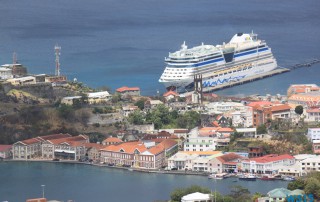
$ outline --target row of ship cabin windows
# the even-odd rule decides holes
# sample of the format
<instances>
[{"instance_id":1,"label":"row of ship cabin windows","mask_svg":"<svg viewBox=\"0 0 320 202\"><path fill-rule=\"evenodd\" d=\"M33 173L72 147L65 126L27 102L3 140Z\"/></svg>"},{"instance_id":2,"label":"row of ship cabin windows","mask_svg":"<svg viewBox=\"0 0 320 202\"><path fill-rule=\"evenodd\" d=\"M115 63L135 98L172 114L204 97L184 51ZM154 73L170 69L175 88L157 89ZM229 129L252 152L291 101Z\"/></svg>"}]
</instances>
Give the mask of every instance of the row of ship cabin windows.
<instances>
[{"instance_id":1,"label":"row of ship cabin windows","mask_svg":"<svg viewBox=\"0 0 320 202\"><path fill-rule=\"evenodd\" d=\"M223 73L225 74L219 74L218 76L218 74L214 76L209 77L212 78L225 75L234 73L244 71L252 68L252 66L249 66L251 67L236 70L231 71L227 72Z\"/></svg>"}]
</instances>

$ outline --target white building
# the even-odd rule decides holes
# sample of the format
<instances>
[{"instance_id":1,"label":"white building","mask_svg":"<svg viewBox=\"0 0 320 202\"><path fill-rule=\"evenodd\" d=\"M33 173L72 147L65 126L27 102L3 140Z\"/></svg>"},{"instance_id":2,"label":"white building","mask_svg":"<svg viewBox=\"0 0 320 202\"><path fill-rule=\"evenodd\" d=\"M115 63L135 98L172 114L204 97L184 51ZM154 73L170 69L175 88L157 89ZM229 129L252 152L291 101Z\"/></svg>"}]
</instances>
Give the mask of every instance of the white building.
<instances>
[{"instance_id":1,"label":"white building","mask_svg":"<svg viewBox=\"0 0 320 202\"><path fill-rule=\"evenodd\" d=\"M286 166L290 166L295 164L295 158L292 156L287 154L281 155L269 154L271 155L261 156L263 157L252 158L247 160L243 160L241 163L241 170L245 172L255 173L264 174L269 174L278 173L278 171L281 167Z\"/></svg>"},{"instance_id":2,"label":"white building","mask_svg":"<svg viewBox=\"0 0 320 202\"><path fill-rule=\"evenodd\" d=\"M320 140L320 128L308 128L308 132L307 135L309 140L311 141L316 140Z\"/></svg>"},{"instance_id":3,"label":"white building","mask_svg":"<svg viewBox=\"0 0 320 202\"><path fill-rule=\"evenodd\" d=\"M88 100L89 104L93 104L106 102L112 98L112 94L111 96L108 91L101 91L103 92L98 92L88 93Z\"/></svg>"},{"instance_id":4,"label":"white building","mask_svg":"<svg viewBox=\"0 0 320 202\"><path fill-rule=\"evenodd\" d=\"M319 122L320 120L320 108L314 108L312 109L307 109L305 115L306 113L306 116L304 120L304 121L309 122Z\"/></svg>"},{"instance_id":5,"label":"white building","mask_svg":"<svg viewBox=\"0 0 320 202\"><path fill-rule=\"evenodd\" d=\"M320 157L319 155L315 155L313 156L312 156L301 161L300 160L301 171L306 173L309 172L316 171L320 171Z\"/></svg>"},{"instance_id":6,"label":"white building","mask_svg":"<svg viewBox=\"0 0 320 202\"><path fill-rule=\"evenodd\" d=\"M4 79L4 80L13 78L12 69L3 67L0 67L0 79Z\"/></svg>"},{"instance_id":7,"label":"white building","mask_svg":"<svg viewBox=\"0 0 320 202\"><path fill-rule=\"evenodd\" d=\"M193 129L188 133L186 141L184 143L184 151L200 151L215 150L216 148L216 142L215 140L217 139L215 135L215 137L205 136L200 136L198 127L197 127Z\"/></svg>"},{"instance_id":8,"label":"white building","mask_svg":"<svg viewBox=\"0 0 320 202\"><path fill-rule=\"evenodd\" d=\"M206 105L206 108L209 114L210 113L221 114L230 111L245 111L246 109L245 105L241 103L235 102L213 102Z\"/></svg>"},{"instance_id":9,"label":"white building","mask_svg":"<svg viewBox=\"0 0 320 202\"><path fill-rule=\"evenodd\" d=\"M232 117L232 125L235 127L243 126L244 127L249 127L253 126L253 112L252 107L246 106L245 105L245 110L237 111L231 113Z\"/></svg>"},{"instance_id":10,"label":"white building","mask_svg":"<svg viewBox=\"0 0 320 202\"><path fill-rule=\"evenodd\" d=\"M36 78L33 76L25 76L27 77L13 78L6 80L11 83L13 85L21 85L36 84Z\"/></svg>"}]
</instances>

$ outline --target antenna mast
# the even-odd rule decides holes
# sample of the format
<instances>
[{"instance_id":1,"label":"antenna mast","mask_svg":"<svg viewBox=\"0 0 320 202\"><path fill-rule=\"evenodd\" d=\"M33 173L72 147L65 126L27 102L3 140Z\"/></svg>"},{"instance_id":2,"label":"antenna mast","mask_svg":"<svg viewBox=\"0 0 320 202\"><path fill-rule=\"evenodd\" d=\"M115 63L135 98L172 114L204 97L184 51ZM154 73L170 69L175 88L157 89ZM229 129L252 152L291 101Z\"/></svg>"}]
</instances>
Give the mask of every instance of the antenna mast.
<instances>
[{"instance_id":1,"label":"antenna mast","mask_svg":"<svg viewBox=\"0 0 320 202\"><path fill-rule=\"evenodd\" d=\"M56 65L55 74L56 76L60 76L60 63L59 59L60 55L61 47L57 45L54 46L56 47L54 47L56 59L55 60Z\"/></svg>"}]
</instances>

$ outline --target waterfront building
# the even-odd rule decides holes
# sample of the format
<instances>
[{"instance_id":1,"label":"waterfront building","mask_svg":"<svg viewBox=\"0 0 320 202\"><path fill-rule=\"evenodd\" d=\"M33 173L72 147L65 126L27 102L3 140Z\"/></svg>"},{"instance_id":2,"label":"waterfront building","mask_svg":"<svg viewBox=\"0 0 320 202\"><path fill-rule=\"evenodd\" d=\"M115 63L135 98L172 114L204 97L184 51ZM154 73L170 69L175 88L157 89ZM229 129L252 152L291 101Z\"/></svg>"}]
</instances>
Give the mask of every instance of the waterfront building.
<instances>
[{"instance_id":1,"label":"waterfront building","mask_svg":"<svg viewBox=\"0 0 320 202\"><path fill-rule=\"evenodd\" d=\"M287 91L287 96L289 97L293 95L294 94L300 94L312 92L316 92L320 91L320 87L315 84L293 84L292 86L291 84Z\"/></svg>"},{"instance_id":2,"label":"waterfront building","mask_svg":"<svg viewBox=\"0 0 320 202\"><path fill-rule=\"evenodd\" d=\"M111 145L118 144L124 142L120 139L115 137L110 137L106 138L106 139L102 141L102 145L106 146Z\"/></svg>"},{"instance_id":3,"label":"waterfront building","mask_svg":"<svg viewBox=\"0 0 320 202\"><path fill-rule=\"evenodd\" d=\"M173 91L169 90L171 91L169 91L163 94L163 96L166 100L167 101L172 100L172 99L176 101L178 100L176 99L180 96L179 95L177 92Z\"/></svg>"},{"instance_id":4,"label":"waterfront building","mask_svg":"<svg viewBox=\"0 0 320 202\"><path fill-rule=\"evenodd\" d=\"M165 165L166 153L170 151L174 146L173 144L168 142L168 140L165 140L160 143L152 147L148 148L140 141L125 142L120 144L114 145L110 145L100 150L101 162L108 164L111 164L119 166L123 166L139 168L148 169L158 169Z\"/></svg>"},{"instance_id":5,"label":"waterfront building","mask_svg":"<svg viewBox=\"0 0 320 202\"><path fill-rule=\"evenodd\" d=\"M0 145L0 159L4 159L11 158L12 156L12 145Z\"/></svg>"},{"instance_id":6,"label":"waterfront building","mask_svg":"<svg viewBox=\"0 0 320 202\"><path fill-rule=\"evenodd\" d=\"M208 163L210 159L219 156L223 155L221 151L214 151L210 150L212 151L180 151L172 156L168 159L168 169L186 170L199 171L209 171L209 165Z\"/></svg>"},{"instance_id":7,"label":"waterfront building","mask_svg":"<svg viewBox=\"0 0 320 202\"><path fill-rule=\"evenodd\" d=\"M241 160L245 158L235 153L229 153L210 159L208 163L209 165L209 171L212 173L221 173L225 172L228 173L232 173L238 170L239 165L241 164Z\"/></svg>"},{"instance_id":8,"label":"waterfront building","mask_svg":"<svg viewBox=\"0 0 320 202\"><path fill-rule=\"evenodd\" d=\"M0 67L0 79L3 80L9 79L13 78L12 69L3 67Z\"/></svg>"},{"instance_id":9,"label":"waterfront building","mask_svg":"<svg viewBox=\"0 0 320 202\"><path fill-rule=\"evenodd\" d=\"M278 173L279 168L282 166L290 166L295 164L295 158L292 156L287 154L281 155L271 154L265 156L243 160L241 163L241 170L245 172L255 173L264 174L269 174Z\"/></svg>"},{"instance_id":10,"label":"waterfront building","mask_svg":"<svg viewBox=\"0 0 320 202\"><path fill-rule=\"evenodd\" d=\"M84 146L86 150L86 154L85 154L88 158L88 159L93 161L95 162L100 161L100 149L102 149L106 146L100 144L94 143L85 143Z\"/></svg>"},{"instance_id":11,"label":"waterfront building","mask_svg":"<svg viewBox=\"0 0 320 202\"><path fill-rule=\"evenodd\" d=\"M320 128L308 128L307 136L310 141L313 142L315 140L320 140Z\"/></svg>"},{"instance_id":12,"label":"waterfront building","mask_svg":"<svg viewBox=\"0 0 320 202\"><path fill-rule=\"evenodd\" d=\"M42 158L47 159L54 159L73 160L78 160L86 156L86 150L85 143L89 143L89 137L85 135L79 135L77 136L69 137L56 139L52 139L44 141L41 146L42 148Z\"/></svg>"},{"instance_id":13,"label":"waterfront building","mask_svg":"<svg viewBox=\"0 0 320 202\"><path fill-rule=\"evenodd\" d=\"M205 194L198 192L194 192L196 193L193 193L186 195L181 198L181 202L200 202L198 201L205 202L210 202L212 201L210 195L211 194Z\"/></svg>"},{"instance_id":14,"label":"waterfront building","mask_svg":"<svg viewBox=\"0 0 320 202\"><path fill-rule=\"evenodd\" d=\"M72 136L68 134L52 134L54 135L41 136L21 141L14 143L12 148L13 154L13 159L18 160L26 160L36 158L38 158L42 156L41 149L41 144L47 140L51 140L68 137Z\"/></svg>"},{"instance_id":15,"label":"waterfront building","mask_svg":"<svg viewBox=\"0 0 320 202\"><path fill-rule=\"evenodd\" d=\"M138 87L131 87L123 86L123 87L116 89L116 92L120 94L122 95L120 96L140 96L140 88Z\"/></svg>"},{"instance_id":16,"label":"waterfront building","mask_svg":"<svg viewBox=\"0 0 320 202\"><path fill-rule=\"evenodd\" d=\"M278 174L280 175L289 176L299 177L304 175L305 173L306 172L302 172L301 167L299 162L297 162L293 165L287 166L280 166L278 170Z\"/></svg>"},{"instance_id":17,"label":"waterfront building","mask_svg":"<svg viewBox=\"0 0 320 202\"><path fill-rule=\"evenodd\" d=\"M309 172L320 171L320 156L316 155L310 157L300 161L300 163L301 171L307 173Z\"/></svg>"},{"instance_id":18,"label":"waterfront building","mask_svg":"<svg viewBox=\"0 0 320 202\"><path fill-rule=\"evenodd\" d=\"M13 85L19 86L24 85L36 84L36 78L33 76L24 76L26 77L12 78L7 80L7 82L9 82Z\"/></svg>"}]
</instances>

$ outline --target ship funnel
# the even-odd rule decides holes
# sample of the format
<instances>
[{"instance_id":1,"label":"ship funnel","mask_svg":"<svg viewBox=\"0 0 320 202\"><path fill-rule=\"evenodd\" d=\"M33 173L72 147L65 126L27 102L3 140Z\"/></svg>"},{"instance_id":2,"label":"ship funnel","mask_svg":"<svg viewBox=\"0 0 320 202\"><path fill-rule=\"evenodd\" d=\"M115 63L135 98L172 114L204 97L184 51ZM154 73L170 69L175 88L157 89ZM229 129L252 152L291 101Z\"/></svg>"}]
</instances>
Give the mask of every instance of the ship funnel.
<instances>
[{"instance_id":1,"label":"ship funnel","mask_svg":"<svg viewBox=\"0 0 320 202\"><path fill-rule=\"evenodd\" d=\"M185 44L185 40L181 46L181 50L186 50L187 49L187 45Z\"/></svg>"}]
</instances>

